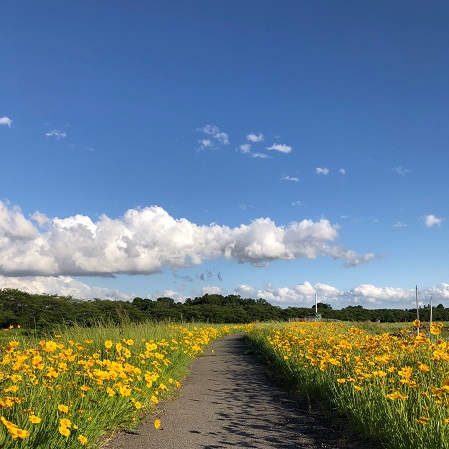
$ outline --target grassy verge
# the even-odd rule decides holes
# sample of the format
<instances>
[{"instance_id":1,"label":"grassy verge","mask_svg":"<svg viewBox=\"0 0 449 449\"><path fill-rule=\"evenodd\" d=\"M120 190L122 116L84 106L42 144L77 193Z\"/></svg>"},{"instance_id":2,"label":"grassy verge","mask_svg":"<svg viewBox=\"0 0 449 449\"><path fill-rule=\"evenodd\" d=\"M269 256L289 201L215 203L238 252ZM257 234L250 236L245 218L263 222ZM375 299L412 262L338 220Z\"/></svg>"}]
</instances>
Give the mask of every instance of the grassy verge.
<instances>
[{"instance_id":1,"label":"grassy verge","mask_svg":"<svg viewBox=\"0 0 449 449\"><path fill-rule=\"evenodd\" d=\"M286 325L253 326L247 334L251 347L273 366L282 376L292 390L297 390L312 397L326 398L338 411L350 417L357 431L379 441L388 449L449 449L449 344L440 337L441 329L437 324L428 335L412 333L408 337L397 336L385 333L366 332L347 323L295 323Z\"/></svg>"},{"instance_id":2,"label":"grassy verge","mask_svg":"<svg viewBox=\"0 0 449 449\"><path fill-rule=\"evenodd\" d=\"M108 432L134 426L142 413L154 409L161 398L166 397L180 387L180 381L185 375L192 358L202 353L204 347L214 340L233 331L230 326L180 325L147 323L118 326L76 327L62 328L56 333L41 339L25 337L20 329L6 329L1 336L2 348L0 359L0 448L51 449L89 447L97 447L101 436Z\"/></svg>"}]
</instances>

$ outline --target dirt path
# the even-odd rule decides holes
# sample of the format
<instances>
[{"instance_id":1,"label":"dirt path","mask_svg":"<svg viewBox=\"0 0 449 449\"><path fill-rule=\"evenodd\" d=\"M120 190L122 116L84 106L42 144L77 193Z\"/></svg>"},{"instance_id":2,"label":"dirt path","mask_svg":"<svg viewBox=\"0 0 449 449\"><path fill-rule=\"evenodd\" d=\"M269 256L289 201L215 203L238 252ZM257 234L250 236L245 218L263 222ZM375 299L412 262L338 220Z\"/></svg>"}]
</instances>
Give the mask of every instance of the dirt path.
<instances>
[{"instance_id":1,"label":"dirt path","mask_svg":"<svg viewBox=\"0 0 449 449\"><path fill-rule=\"evenodd\" d=\"M210 349L205 356L193 360L190 373L181 389L180 398L162 403L157 416L162 422L161 428L157 430L153 427L154 416L134 431L120 434L105 447L109 449L193 449L252 448L263 449L267 448L286 449L378 449L377 447L344 435L341 429L341 422L325 418L323 414L306 400L294 398L285 390L272 382L266 377L264 365L253 355L246 354L246 344L241 334L234 334L212 344L213 354Z\"/></svg>"}]
</instances>

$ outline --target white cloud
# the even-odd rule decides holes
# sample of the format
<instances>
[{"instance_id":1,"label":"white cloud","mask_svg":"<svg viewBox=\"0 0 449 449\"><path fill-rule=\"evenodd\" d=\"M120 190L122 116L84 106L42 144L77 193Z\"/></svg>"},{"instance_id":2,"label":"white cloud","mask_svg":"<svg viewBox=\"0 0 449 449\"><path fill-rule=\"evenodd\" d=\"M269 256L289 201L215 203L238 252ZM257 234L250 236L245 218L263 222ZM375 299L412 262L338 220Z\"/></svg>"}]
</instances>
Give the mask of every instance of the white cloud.
<instances>
[{"instance_id":1,"label":"white cloud","mask_svg":"<svg viewBox=\"0 0 449 449\"><path fill-rule=\"evenodd\" d=\"M439 218L432 214L431 214L424 216L423 220L426 226L429 228L433 226L441 226L441 224L444 219L445 218Z\"/></svg>"},{"instance_id":2,"label":"white cloud","mask_svg":"<svg viewBox=\"0 0 449 449\"><path fill-rule=\"evenodd\" d=\"M223 294L223 292L221 288L220 287L212 286L206 286L201 289L201 293L202 295L209 294Z\"/></svg>"},{"instance_id":3,"label":"white cloud","mask_svg":"<svg viewBox=\"0 0 449 449\"><path fill-rule=\"evenodd\" d=\"M396 222L398 223L393 224L393 227L396 228L403 228L408 226L407 224L400 222Z\"/></svg>"},{"instance_id":4,"label":"white cloud","mask_svg":"<svg viewBox=\"0 0 449 449\"><path fill-rule=\"evenodd\" d=\"M13 122L9 117L5 116L1 117L0 118L0 125L5 125L9 127L9 128L11 127Z\"/></svg>"},{"instance_id":5,"label":"white cloud","mask_svg":"<svg viewBox=\"0 0 449 449\"><path fill-rule=\"evenodd\" d=\"M155 274L165 267L174 269L198 265L206 261L222 257L259 266L267 265L270 261L329 256L342 260L350 267L377 257L372 254L359 255L348 249L333 244L338 237L338 226L325 219L315 222L308 220L290 223L286 226L277 226L270 218L259 218L249 224L231 228L215 224L199 226L184 218L174 219L164 209L154 206L138 209L130 209L121 217L112 219L103 214L95 223L88 216L78 215L65 218L49 218L39 212L32 215L34 221L43 227L39 229L29 220L24 217L19 208L0 203L0 274L11 276L41 275L46 276L69 275L109 275L118 273L137 274Z\"/></svg>"},{"instance_id":6,"label":"white cloud","mask_svg":"<svg viewBox=\"0 0 449 449\"><path fill-rule=\"evenodd\" d=\"M205 132L204 133L211 136L222 144L229 144L229 138L228 134L225 133L220 130L217 126L212 124L208 124L201 128L196 129L199 131Z\"/></svg>"},{"instance_id":7,"label":"white cloud","mask_svg":"<svg viewBox=\"0 0 449 449\"><path fill-rule=\"evenodd\" d=\"M260 289L245 284L239 285L234 289L234 293L247 298L263 298L272 304L284 307L313 307L315 302L315 292L319 302L330 304L335 310L352 305L361 305L367 309L390 308L398 308L402 309L415 307L415 288L379 287L369 284L360 284L349 290L342 290L330 285L319 283L313 285L307 281L292 287L274 287L270 284ZM136 295L132 295L116 290L89 286L68 276L45 277L41 276L9 277L0 275L0 288L18 289L32 294L46 294L64 296L72 296L73 298L90 300L96 298L118 300L132 300ZM449 283L442 283L429 287L418 289L418 300L421 306L428 304L431 295L434 306L449 299ZM148 295L148 297L169 297L180 303L185 300L185 295L170 289L155 295ZM204 286L199 294L219 294L226 295L225 291L219 287L213 286Z\"/></svg>"},{"instance_id":8,"label":"white cloud","mask_svg":"<svg viewBox=\"0 0 449 449\"><path fill-rule=\"evenodd\" d=\"M67 134L64 132L59 131L55 129L49 132L47 132L44 134L48 137L54 137L58 139L67 137Z\"/></svg>"},{"instance_id":9,"label":"white cloud","mask_svg":"<svg viewBox=\"0 0 449 449\"><path fill-rule=\"evenodd\" d=\"M263 134L260 133L257 135L253 133L251 133L246 136L247 140L254 143L261 142L265 139L264 138Z\"/></svg>"},{"instance_id":10,"label":"white cloud","mask_svg":"<svg viewBox=\"0 0 449 449\"><path fill-rule=\"evenodd\" d=\"M200 139L198 142L200 146L199 145L198 151L202 151L204 150L213 148L214 146L213 142L209 139Z\"/></svg>"},{"instance_id":11,"label":"white cloud","mask_svg":"<svg viewBox=\"0 0 449 449\"><path fill-rule=\"evenodd\" d=\"M261 289L257 289L249 285L240 285L236 287L235 292L243 297L262 298L273 304L283 307L313 307L315 302L315 292L319 302L330 304L333 308L338 309L352 305L361 305L367 309L398 308L402 309L415 307L415 288L376 287L370 284L361 284L349 290L342 290L329 285L318 283L314 285L307 281L301 284L291 287L283 287L275 288L269 285ZM441 284L419 290L418 297L420 305L428 304L428 299L432 296L434 305L449 298L449 283L441 283Z\"/></svg>"},{"instance_id":12,"label":"white cloud","mask_svg":"<svg viewBox=\"0 0 449 449\"><path fill-rule=\"evenodd\" d=\"M340 174L345 175L346 173L346 169L342 168L340 168L339 171Z\"/></svg>"},{"instance_id":13,"label":"white cloud","mask_svg":"<svg viewBox=\"0 0 449 449\"><path fill-rule=\"evenodd\" d=\"M37 223L39 227L41 227L51 222L49 218L44 214L37 211L31 215L31 218Z\"/></svg>"},{"instance_id":14,"label":"white cloud","mask_svg":"<svg viewBox=\"0 0 449 449\"><path fill-rule=\"evenodd\" d=\"M302 204L301 201L294 201L290 204L293 206L298 206Z\"/></svg>"},{"instance_id":15,"label":"white cloud","mask_svg":"<svg viewBox=\"0 0 449 449\"><path fill-rule=\"evenodd\" d=\"M271 150L280 152L286 154L290 153L292 151L292 147L284 144L274 144L270 147L266 147L267 150Z\"/></svg>"},{"instance_id":16,"label":"white cloud","mask_svg":"<svg viewBox=\"0 0 449 449\"><path fill-rule=\"evenodd\" d=\"M300 181L299 178L296 177L284 176L280 179L282 180L295 182L299 182Z\"/></svg>"},{"instance_id":17,"label":"white cloud","mask_svg":"<svg viewBox=\"0 0 449 449\"><path fill-rule=\"evenodd\" d=\"M259 158L264 159L269 158L271 157L263 153L253 153L252 152L251 157L255 158Z\"/></svg>"},{"instance_id":18,"label":"white cloud","mask_svg":"<svg viewBox=\"0 0 449 449\"><path fill-rule=\"evenodd\" d=\"M392 169L402 176L404 176L411 171L405 167L399 166Z\"/></svg>"},{"instance_id":19,"label":"white cloud","mask_svg":"<svg viewBox=\"0 0 449 449\"><path fill-rule=\"evenodd\" d=\"M320 174L327 175L329 173L329 169L324 167L317 167L316 170L316 174Z\"/></svg>"},{"instance_id":20,"label":"white cloud","mask_svg":"<svg viewBox=\"0 0 449 449\"><path fill-rule=\"evenodd\" d=\"M251 149L251 144L241 144L239 147L240 151L243 153L249 153Z\"/></svg>"},{"instance_id":21,"label":"white cloud","mask_svg":"<svg viewBox=\"0 0 449 449\"><path fill-rule=\"evenodd\" d=\"M315 303L315 293L319 302L332 304L339 299L343 292L331 286L324 284L316 284L314 287L310 282L306 281L291 287L283 287L275 288L269 285L262 289L256 289L248 285L239 285L234 291L243 297L262 298L275 305L286 307L290 306L295 307L313 307Z\"/></svg>"},{"instance_id":22,"label":"white cloud","mask_svg":"<svg viewBox=\"0 0 449 449\"><path fill-rule=\"evenodd\" d=\"M132 300L133 296L119 291L105 288L91 287L68 276L47 277L39 276L17 277L6 277L0 275L0 288L5 288L16 289L33 294L46 294L64 296L71 296L77 299L84 299L88 300L96 298L102 299L123 300Z\"/></svg>"},{"instance_id":23,"label":"white cloud","mask_svg":"<svg viewBox=\"0 0 449 449\"><path fill-rule=\"evenodd\" d=\"M164 290L164 292L159 296L158 294L158 297L165 297L173 299L176 302L184 302L186 298L185 297L184 295L180 294L180 293L170 289L171 290Z\"/></svg>"}]
</instances>

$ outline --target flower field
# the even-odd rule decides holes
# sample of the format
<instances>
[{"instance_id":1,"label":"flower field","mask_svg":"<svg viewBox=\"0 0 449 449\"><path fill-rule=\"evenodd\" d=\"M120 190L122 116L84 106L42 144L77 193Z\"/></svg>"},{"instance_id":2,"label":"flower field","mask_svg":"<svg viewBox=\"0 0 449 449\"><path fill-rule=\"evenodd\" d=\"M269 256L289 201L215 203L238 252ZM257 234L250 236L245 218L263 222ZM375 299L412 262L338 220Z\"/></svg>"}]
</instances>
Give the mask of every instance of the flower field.
<instances>
[{"instance_id":1,"label":"flower field","mask_svg":"<svg viewBox=\"0 0 449 449\"><path fill-rule=\"evenodd\" d=\"M192 358L200 354L208 343L233 331L229 326L182 325L142 324L117 327L69 328L42 340L23 337L20 329L9 328L3 331L0 340L0 448L52 449L90 447L98 447L99 439L107 432L132 426L143 410L153 409L160 399L173 393L178 388ZM157 418L155 428L161 424Z\"/></svg>"},{"instance_id":2,"label":"flower field","mask_svg":"<svg viewBox=\"0 0 449 449\"><path fill-rule=\"evenodd\" d=\"M442 323L434 323L427 334L414 332L397 336L386 333L374 335L345 323L303 322L281 325L256 325L251 327L248 336L252 347L264 356L289 383L294 388L312 397L317 396L325 397L341 412L349 416L360 431L383 443L387 449L449 449L449 343L441 337Z\"/></svg>"}]
</instances>

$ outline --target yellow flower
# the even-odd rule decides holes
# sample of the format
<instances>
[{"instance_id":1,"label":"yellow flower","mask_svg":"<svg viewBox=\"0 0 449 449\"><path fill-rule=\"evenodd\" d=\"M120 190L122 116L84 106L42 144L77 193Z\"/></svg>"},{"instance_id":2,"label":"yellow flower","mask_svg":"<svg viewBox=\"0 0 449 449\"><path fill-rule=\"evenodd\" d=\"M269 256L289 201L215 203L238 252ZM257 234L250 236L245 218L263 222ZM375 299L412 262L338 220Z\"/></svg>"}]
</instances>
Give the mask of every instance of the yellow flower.
<instances>
[{"instance_id":1,"label":"yellow flower","mask_svg":"<svg viewBox=\"0 0 449 449\"><path fill-rule=\"evenodd\" d=\"M23 439L29 436L30 434L30 432L26 430L18 428L19 427L15 426L8 429L13 439L19 438Z\"/></svg>"},{"instance_id":2,"label":"yellow flower","mask_svg":"<svg viewBox=\"0 0 449 449\"><path fill-rule=\"evenodd\" d=\"M420 320L416 319L413 321L414 326L416 327L420 327L421 323Z\"/></svg>"},{"instance_id":3,"label":"yellow flower","mask_svg":"<svg viewBox=\"0 0 449 449\"><path fill-rule=\"evenodd\" d=\"M111 340L107 340L106 342L105 340L104 346L108 349L110 349L111 348L113 343L112 342Z\"/></svg>"},{"instance_id":4,"label":"yellow flower","mask_svg":"<svg viewBox=\"0 0 449 449\"><path fill-rule=\"evenodd\" d=\"M139 409L143 406L142 405L139 401L135 401L134 404L134 406L137 408L135 409Z\"/></svg>"},{"instance_id":5,"label":"yellow flower","mask_svg":"<svg viewBox=\"0 0 449 449\"><path fill-rule=\"evenodd\" d=\"M62 427L66 427L70 428L72 424L70 420L68 419L62 418L64 419L60 419L60 426Z\"/></svg>"},{"instance_id":6,"label":"yellow flower","mask_svg":"<svg viewBox=\"0 0 449 449\"><path fill-rule=\"evenodd\" d=\"M119 388L119 391L122 396L130 396L132 389L128 386L124 385Z\"/></svg>"},{"instance_id":7,"label":"yellow flower","mask_svg":"<svg viewBox=\"0 0 449 449\"><path fill-rule=\"evenodd\" d=\"M106 389L106 393L111 397L115 395L115 391L110 387L107 387Z\"/></svg>"},{"instance_id":8,"label":"yellow flower","mask_svg":"<svg viewBox=\"0 0 449 449\"><path fill-rule=\"evenodd\" d=\"M161 425L161 421L158 419L157 418L154 422L154 427L155 429L159 429Z\"/></svg>"},{"instance_id":9,"label":"yellow flower","mask_svg":"<svg viewBox=\"0 0 449 449\"><path fill-rule=\"evenodd\" d=\"M79 440L81 444L85 445L88 441L88 440L85 436L81 435L79 435L78 437L78 441Z\"/></svg>"},{"instance_id":10,"label":"yellow flower","mask_svg":"<svg viewBox=\"0 0 449 449\"><path fill-rule=\"evenodd\" d=\"M428 423L429 420L430 422L430 418L423 416L421 416L420 419L416 419L416 423L417 422L424 425Z\"/></svg>"},{"instance_id":11,"label":"yellow flower","mask_svg":"<svg viewBox=\"0 0 449 449\"><path fill-rule=\"evenodd\" d=\"M68 409L69 410L68 406L61 404L58 405L58 410L64 413L68 413Z\"/></svg>"},{"instance_id":12,"label":"yellow flower","mask_svg":"<svg viewBox=\"0 0 449 449\"><path fill-rule=\"evenodd\" d=\"M391 400L400 399L406 399L409 397L406 395L402 395L398 392L396 390L396 392L386 395L387 398Z\"/></svg>"},{"instance_id":13,"label":"yellow flower","mask_svg":"<svg viewBox=\"0 0 449 449\"><path fill-rule=\"evenodd\" d=\"M46 341L44 345L44 351L49 352L51 352L55 351L58 347L57 343L53 341Z\"/></svg>"},{"instance_id":14,"label":"yellow flower","mask_svg":"<svg viewBox=\"0 0 449 449\"><path fill-rule=\"evenodd\" d=\"M434 335L439 335L441 332L442 323L432 323L430 330L430 333ZM441 324L441 326L438 325Z\"/></svg>"},{"instance_id":15,"label":"yellow flower","mask_svg":"<svg viewBox=\"0 0 449 449\"><path fill-rule=\"evenodd\" d=\"M37 416L33 414L29 417L30 422L34 424L37 424L41 422L41 418L40 418Z\"/></svg>"},{"instance_id":16,"label":"yellow flower","mask_svg":"<svg viewBox=\"0 0 449 449\"><path fill-rule=\"evenodd\" d=\"M66 437L68 437L69 436L71 432L70 431L67 427L63 426L60 426L59 429L58 428L60 434Z\"/></svg>"}]
</instances>

